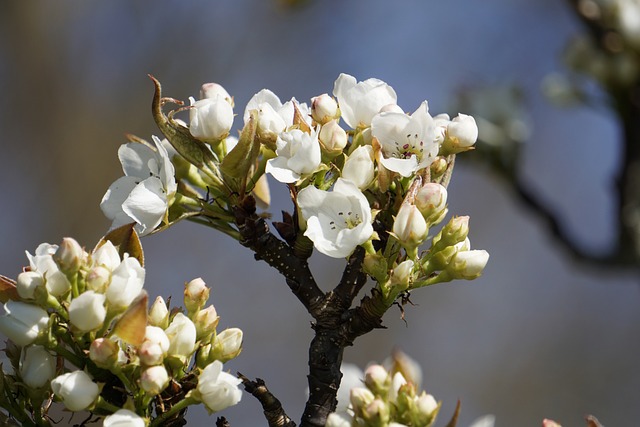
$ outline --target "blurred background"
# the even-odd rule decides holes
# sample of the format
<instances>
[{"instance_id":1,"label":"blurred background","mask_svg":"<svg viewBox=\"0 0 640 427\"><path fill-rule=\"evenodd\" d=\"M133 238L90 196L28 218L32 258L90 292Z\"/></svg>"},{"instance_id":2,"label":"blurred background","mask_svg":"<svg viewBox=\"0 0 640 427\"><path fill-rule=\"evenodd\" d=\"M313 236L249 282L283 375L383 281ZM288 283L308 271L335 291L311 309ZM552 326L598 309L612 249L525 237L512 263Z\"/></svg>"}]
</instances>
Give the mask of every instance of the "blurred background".
<instances>
[{"instance_id":1,"label":"blurred background","mask_svg":"<svg viewBox=\"0 0 640 427\"><path fill-rule=\"evenodd\" d=\"M238 126L247 100L261 88L270 88L284 101L293 96L302 101L331 90L340 71L362 80L377 76L397 91L399 105L411 112L426 98L432 113L455 112L457 94L477 87L518 87L521 112L517 128L524 141L518 176L557 212L573 238L589 250L604 251L613 244L612 176L621 158L620 131L612 115L583 108L559 109L547 101L539 88L546 75L562 68L560 57L568 39L581 28L565 1L553 0L451 0L446 2L368 0L311 2L293 10L276 1L245 0L206 2L187 0L165 2L62 0L54 2L0 2L0 273L15 278L27 261L23 250L33 251L40 242L58 243L69 235L90 249L110 226L98 207L106 188L122 174L116 152L128 132L147 138L158 133L150 113L153 86L147 76L150 72L162 82L165 95L181 99L197 95L202 82L220 82L235 99ZM384 318L387 329L372 332L346 351L345 360L362 366L386 358L394 348L400 348L423 365L423 387L443 403L441 426L462 399L461 427L483 414L496 414L496 426L539 426L543 417L553 418L567 426L584 426L583 415L595 414L605 426L633 426L640 417L640 290L637 272L575 262L490 168L460 161L449 191L450 214L470 214L472 246L492 253L483 277L473 282L454 282L414 292L403 323L398 310L391 309ZM200 276L212 287L212 300L221 316L221 327L241 327L245 334L244 353L226 367L264 380L294 420L299 421L305 399L308 343L312 337L308 315L275 272L225 235L186 222L144 239L149 293L180 299L184 282ZM222 413L235 426L266 425L258 402L246 394L241 404ZM344 262L315 255L311 264L325 290L337 283ZM291 208L284 187L272 185L273 212ZM195 426L216 421L201 408L191 409L188 418ZM505 110L518 112L505 101L498 103Z\"/></svg>"}]
</instances>

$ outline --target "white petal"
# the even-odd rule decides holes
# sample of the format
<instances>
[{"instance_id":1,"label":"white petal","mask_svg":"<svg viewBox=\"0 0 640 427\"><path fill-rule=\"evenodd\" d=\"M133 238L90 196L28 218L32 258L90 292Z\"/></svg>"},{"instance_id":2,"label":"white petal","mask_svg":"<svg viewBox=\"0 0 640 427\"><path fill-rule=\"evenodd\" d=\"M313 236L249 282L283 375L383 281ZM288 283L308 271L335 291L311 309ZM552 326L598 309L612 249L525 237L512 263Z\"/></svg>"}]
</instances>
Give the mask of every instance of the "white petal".
<instances>
[{"instance_id":1,"label":"white petal","mask_svg":"<svg viewBox=\"0 0 640 427\"><path fill-rule=\"evenodd\" d=\"M149 161L155 158L155 152L144 144L135 142L121 145L118 151L118 155L125 175L144 179L150 176Z\"/></svg>"},{"instance_id":2,"label":"white petal","mask_svg":"<svg viewBox=\"0 0 640 427\"><path fill-rule=\"evenodd\" d=\"M122 205L132 191L138 183L139 179L132 176L125 176L116 180L109 188L103 197L100 206L103 212L108 219L113 219L118 215L122 213Z\"/></svg>"},{"instance_id":3,"label":"white petal","mask_svg":"<svg viewBox=\"0 0 640 427\"><path fill-rule=\"evenodd\" d=\"M383 157L380 161L384 167L392 171L396 172L400 174L404 177L409 177L418 170L418 164L416 156L412 155L409 159L387 158Z\"/></svg>"},{"instance_id":4,"label":"white petal","mask_svg":"<svg viewBox=\"0 0 640 427\"><path fill-rule=\"evenodd\" d=\"M285 157L276 157L276 158L268 160L266 165L265 172L271 174L274 178L280 182L285 183L291 183L295 182L300 178L300 174L296 173L288 167L288 159Z\"/></svg>"},{"instance_id":5,"label":"white petal","mask_svg":"<svg viewBox=\"0 0 640 427\"><path fill-rule=\"evenodd\" d=\"M140 234L142 235L147 234L153 230L161 221L167 209L167 200L160 179L152 177L143 181L136 186L122 206L123 211L137 222L142 228Z\"/></svg>"},{"instance_id":6,"label":"white petal","mask_svg":"<svg viewBox=\"0 0 640 427\"><path fill-rule=\"evenodd\" d=\"M249 118L250 110L259 110L261 104L267 104L271 106L274 110L278 110L283 106L278 96L268 89L263 89L255 94L249 101L246 106L243 118L245 125Z\"/></svg>"}]
</instances>

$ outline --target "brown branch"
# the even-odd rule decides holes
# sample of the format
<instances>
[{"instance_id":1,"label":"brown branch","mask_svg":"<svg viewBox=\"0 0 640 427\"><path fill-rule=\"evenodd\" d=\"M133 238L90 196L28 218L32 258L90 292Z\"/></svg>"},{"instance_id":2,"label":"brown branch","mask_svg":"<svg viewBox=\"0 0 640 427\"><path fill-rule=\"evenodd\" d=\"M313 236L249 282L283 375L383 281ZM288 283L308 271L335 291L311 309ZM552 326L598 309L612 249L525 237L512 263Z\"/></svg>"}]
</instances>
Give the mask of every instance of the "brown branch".
<instances>
[{"instance_id":1,"label":"brown branch","mask_svg":"<svg viewBox=\"0 0 640 427\"><path fill-rule=\"evenodd\" d=\"M242 381L246 391L253 395L260 403L263 408L263 412L268 422L268 427L296 427L296 425L287 415L282 407L281 403L268 389L262 379L258 378L254 381L249 380L247 377L238 372L237 375Z\"/></svg>"}]
</instances>

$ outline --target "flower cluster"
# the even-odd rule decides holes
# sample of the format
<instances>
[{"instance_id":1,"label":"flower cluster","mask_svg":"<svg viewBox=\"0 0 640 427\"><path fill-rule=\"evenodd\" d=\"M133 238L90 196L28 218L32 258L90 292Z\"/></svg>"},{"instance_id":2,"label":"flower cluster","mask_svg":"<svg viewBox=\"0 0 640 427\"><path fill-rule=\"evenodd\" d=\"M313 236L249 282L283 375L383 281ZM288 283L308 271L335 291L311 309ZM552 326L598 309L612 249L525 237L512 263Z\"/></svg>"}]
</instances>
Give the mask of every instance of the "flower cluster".
<instances>
[{"instance_id":1,"label":"flower cluster","mask_svg":"<svg viewBox=\"0 0 640 427\"><path fill-rule=\"evenodd\" d=\"M402 291L454 279L472 279L480 275L488 258L486 251L469 250L467 217L454 218L447 227L458 230L452 235L443 229L422 254L419 249L434 235L429 232L446 217L447 187L457 154L473 149L478 133L474 117L462 113L452 119L446 114L431 115L426 100L412 113L403 112L392 87L378 79L357 80L352 76L342 73L335 82L332 96L326 93L312 98L309 105L292 98L285 102L268 89L261 90L250 99L242 115L242 127L238 138L232 136L234 99L219 84L204 84L199 99L165 114L162 107L168 102L181 103L172 98L162 98L160 84L155 80L154 118L166 139L153 138L153 145L136 138L121 148L120 157L126 176L115 182L103 199L102 208L117 226L128 220L143 234L161 229L183 219L190 219L213 227L238 240L243 241L239 208L249 216L253 213L246 203L250 196L258 207L268 208L270 199L267 175L288 186L296 210L275 226L283 239L301 256L308 256L310 246L329 257L348 258L361 245L367 252L365 271L377 280L388 301L392 302ZM189 120L177 120L174 115L188 109ZM144 183L149 179L157 190L152 197Z\"/></svg>"},{"instance_id":2,"label":"flower cluster","mask_svg":"<svg viewBox=\"0 0 640 427\"><path fill-rule=\"evenodd\" d=\"M105 418L104 425L162 425L178 415L188 405L203 402L210 412L219 411L240 401L239 379L223 371L221 365L241 352L242 331L234 327L216 333L219 318L213 305L206 305L210 290L200 278L185 284L184 298L185 312L177 308L171 311L161 296L147 309L147 295L143 288L145 273L141 248L133 227L125 226L107 235L90 254L73 239L65 238L60 245L40 244L33 255L28 252L29 266L13 281L2 276L2 296L5 314L0 317L0 332L10 339L6 351L14 369L14 373L3 373L3 390L0 394L0 405L8 411L11 417L24 424L40 424L47 416L46 399L58 400L70 411L90 411Z\"/></svg>"}]
</instances>

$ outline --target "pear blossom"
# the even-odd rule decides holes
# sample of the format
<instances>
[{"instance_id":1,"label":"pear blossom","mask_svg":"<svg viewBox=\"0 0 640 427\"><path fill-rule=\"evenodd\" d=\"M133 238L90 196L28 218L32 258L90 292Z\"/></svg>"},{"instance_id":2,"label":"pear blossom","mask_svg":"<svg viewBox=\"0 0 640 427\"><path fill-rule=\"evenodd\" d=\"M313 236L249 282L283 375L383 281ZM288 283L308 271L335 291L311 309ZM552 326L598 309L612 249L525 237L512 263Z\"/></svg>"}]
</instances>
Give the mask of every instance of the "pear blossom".
<instances>
[{"instance_id":1,"label":"pear blossom","mask_svg":"<svg viewBox=\"0 0 640 427\"><path fill-rule=\"evenodd\" d=\"M54 259L53 256L59 248L58 245L53 245L46 243L41 243L33 255L26 251L30 264L31 271L37 272L44 278L47 291L53 296L61 296L71 288L71 284Z\"/></svg>"},{"instance_id":2,"label":"pear blossom","mask_svg":"<svg viewBox=\"0 0 640 427\"><path fill-rule=\"evenodd\" d=\"M436 140L436 130L434 122L428 111L428 105L425 100L416 111L410 116L401 113L391 112L384 112L373 117L371 124L372 135L379 143L381 150L381 156L380 161L385 168L398 173L405 177L409 177L417 171L430 165L438 154L439 146Z\"/></svg>"},{"instance_id":3,"label":"pear blossom","mask_svg":"<svg viewBox=\"0 0 640 427\"><path fill-rule=\"evenodd\" d=\"M170 345L169 339L164 330L159 327L153 326L146 326L145 332L145 336L142 343L138 349L138 355L142 364L149 366L162 363L163 359L167 355Z\"/></svg>"},{"instance_id":4,"label":"pear blossom","mask_svg":"<svg viewBox=\"0 0 640 427\"><path fill-rule=\"evenodd\" d=\"M342 363L340 368L342 375L340 386L337 393L337 401L336 412L346 412L349 406L351 389L357 387L362 386L364 374L362 370L357 365L349 363Z\"/></svg>"},{"instance_id":5,"label":"pear blossom","mask_svg":"<svg viewBox=\"0 0 640 427\"><path fill-rule=\"evenodd\" d=\"M269 173L277 180L284 183L291 183L295 182L304 176L315 172L321 163L321 155L317 132L313 130L309 134L298 129L294 129L290 131L281 133L277 138L276 145L277 144L276 157L267 161L265 172Z\"/></svg>"},{"instance_id":6,"label":"pear blossom","mask_svg":"<svg viewBox=\"0 0 640 427\"><path fill-rule=\"evenodd\" d=\"M25 299L34 299L34 294L36 289L44 285L44 279L40 273L33 271L26 271L19 274L17 278L16 289L20 298Z\"/></svg>"},{"instance_id":7,"label":"pear blossom","mask_svg":"<svg viewBox=\"0 0 640 427\"><path fill-rule=\"evenodd\" d=\"M359 189L364 190L373 182L375 176L374 169L374 151L372 146L368 145L363 145L354 150L345 162L342 172L342 178L352 181Z\"/></svg>"},{"instance_id":8,"label":"pear blossom","mask_svg":"<svg viewBox=\"0 0 640 427\"><path fill-rule=\"evenodd\" d=\"M136 222L135 230L141 235L149 234L158 226L166 215L170 199L177 189L177 184L174 177L175 171L174 167L165 148L160 140L153 136L154 148L141 143L130 143L122 145L118 152L125 176L118 179L111 185L103 197L100 205L103 212L112 222L111 228L115 228L131 222Z\"/></svg>"},{"instance_id":9,"label":"pear blossom","mask_svg":"<svg viewBox=\"0 0 640 427\"><path fill-rule=\"evenodd\" d=\"M118 251L110 240L108 240L98 248L92 255L93 262L94 266L103 266L111 272L115 270L121 263L121 259Z\"/></svg>"},{"instance_id":10,"label":"pear blossom","mask_svg":"<svg viewBox=\"0 0 640 427\"><path fill-rule=\"evenodd\" d=\"M126 362L127 358L125 354L120 348L117 342L108 338L96 338L91 344L89 350L89 358L99 366L108 369L119 364L123 364Z\"/></svg>"},{"instance_id":11,"label":"pear blossom","mask_svg":"<svg viewBox=\"0 0 640 427\"><path fill-rule=\"evenodd\" d=\"M424 218L421 213L415 205L406 202L401 205L393 225L393 233L403 247L410 249L414 249L422 243L426 239L428 231L428 226Z\"/></svg>"},{"instance_id":12,"label":"pear blossom","mask_svg":"<svg viewBox=\"0 0 640 427\"><path fill-rule=\"evenodd\" d=\"M451 120L446 126L445 137L442 146L443 151L448 154L470 150L475 143L478 137L478 128L474 118L471 115L460 114Z\"/></svg>"},{"instance_id":13,"label":"pear blossom","mask_svg":"<svg viewBox=\"0 0 640 427\"><path fill-rule=\"evenodd\" d=\"M197 395L211 413L220 411L228 407L236 404L241 400L242 392L238 387L242 381L238 378L226 372L222 371L223 364L216 360L204 368L198 379L197 390Z\"/></svg>"},{"instance_id":14,"label":"pear blossom","mask_svg":"<svg viewBox=\"0 0 640 427\"><path fill-rule=\"evenodd\" d=\"M148 321L149 325L156 326L164 329L168 326L169 322L169 311L166 302L161 296L157 296L154 302L149 310Z\"/></svg>"},{"instance_id":15,"label":"pear blossom","mask_svg":"<svg viewBox=\"0 0 640 427\"><path fill-rule=\"evenodd\" d=\"M331 156L335 156L341 153L345 147L348 141L348 136L345 130L338 124L338 120L331 120L321 126L318 134L318 138L325 151Z\"/></svg>"},{"instance_id":16,"label":"pear blossom","mask_svg":"<svg viewBox=\"0 0 640 427\"><path fill-rule=\"evenodd\" d=\"M454 254L447 269L453 278L471 280L475 279L481 275L489 259L489 253L485 250L460 250Z\"/></svg>"},{"instance_id":17,"label":"pear blossom","mask_svg":"<svg viewBox=\"0 0 640 427\"><path fill-rule=\"evenodd\" d=\"M196 329L194 324L188 317L181 313L177 313L165 331L170 343L167 353L171 356L175 356L179 358L187 358L193 353L196 343Z\"/></svg>"},{"instance_id":18,"label":"pear blossom","mask_svg":"<svg viewBox=\"0 0 640 427\"><path fill-rule=\"evenodd\" d=\"M100 392L98 385L92 381L91 377L83 371L80 370L63 374L55 378L51 382L51 388L54 394L58 396L69 410L74 411L80 411L86 409L93 404Z\"/></svg>"},{"instance_id":19,"label":"pear blossom","mask_svg":"<svg viewBox=\"0 0 640 427\"><path fill-rule=\"evenodd\" d=\"M25 346L33 343L38 336L42 332L47 328L49 320L49 316L47 312L40 307L18 301L9 300L4 305L5 315L0 317L0 332L6 336L19 346Z\"/></svg>"},{"instance_id":20,"label":"pear blossom","mask_svg":"<svg viewBox=\"0 0 640 427\"><path fill-rule=\"evenodd\" d=\"M103 427L145 427L145 422L143 418L138 415L134 412L126 409L121 409L106 417L103 422Z\"/></svg>"},{"instance_id":21,"label":"pear blossom","mask_svg":"<svg viewBox=\"0 0 640 427\"><path fill-rule=\"evenodd\" d=\"M72 299L68 309L69 315L69 319L72 325L82 332L86 332L94 330L101 327L106 317L106 310L104 304L107 297L103 294L97 293L91 290L88 290L77 297Z\"/></svg>"},{"instance_id":22,"label":"pear blossom","mask_svg":"<svg viewBox=\"0 0 640 427\"><path fill-rule=\"evenodd\" d=\"M143 287L145 276L145 270L136 258L128 257L123 260L117 268L113 271L111 281L107 289L106 294L107 301L113 306L117 308L124 308L130 305L133 301L140 293Z\"/></svg>"},{"instance_id":23,"label":"pear blossom","mask_svg":"<svg viewBox=\"0 0 640 427\"><path fill-rule=\"evenodd\" d=\"M294 114L294 105L297 107L307 124L311 125L311 121L309 108L306 103L299 104L295 97L283 104L280 100L278 96L268 89L262 89L251 98L246 106L243 118L245 124L248 122L251 110L258 110L258 119L257 132L260 137L274 140L280 133L284 131L293 124Z\"/></svg>"},{"instance_id":24,"label":"pear blossom","mask_svg":"<svg viewBox=\"0 0 640 427\"><path fill-rule=\"evenodd\" d=\"M168 384L170 379L167 370L163 365L157 365L146 368L141 374L140 381L141 388L149 395L153 395L154 396L160 394Z\"/></svg>"},{"instance_id":25,"label":"pear blossom","mask_svg":"<svg viewBox=\"0 0 640 427\"><path fill-rule=\"evenodd\" d=\"M311 115L314 120L320 124L324 124L339 117L339 112L337 102L326 93L311 99Z\"/></svg>"},{"instance_id":26,"label":"pear blossom","mask_svg":"<svg viewBox=\"0 0 640 427\"><path fill-rule=\"evenodd\" d=\"M197 101L191 97L190 99L191 107L189 111L190 115L190 119L189 132L196 138L206 141L219 141L225 138L228 134L233 124L234 116L229 94L223 89L209 88L209 90L203 90L206 97Z\"/></svg>"},{"instance_id":27,"label":"pear blossom","mask_svg":"<svg viewBox=\"0 0 640 427\"><path fill-rule=\"evenodd\" d=\"M19 365L19 371L23 382L28 386L34 388L39 388L45 385L48 381L54 377L56 362L56 358L52 355L42 346L34 345L24 348Z\"/></svg>"},{"instance_id":28,"label":"pear blossom","mask_svg":"<svg viewBox=\"0 0 640 427\"><path fill-rule=\"evenodd\" d=\"M388 105L397 103L397 96L393 88L382 81L378 79L371 78L361 82L357 82L356 78L350 75L343 73L335 80L333 94L337 99L341 113L341 116L347 125L354 129L358 127L367 127L371 125L373 117L384 107Z\"/></svg>"},{"instance_id":29,"label":"pear blossom","mask_svg":"<svg viewBox=\"0 0 640 427\"><path fill-rule=\"evenodd\" d=\"M238 356L242 349L242 345L243 333L241 329L237 328L227 328L216 336L212 343L212 353L216 359L224 363Z\"/></svg>"},{"instance_id":30,"label":"pear blossom","mask_svg":"<svg viewBox=\"0 0 640 427\"><path fill-rule=\"evenodd\" d=\"M304 235L313 241L315 249L330 257L339 258L345 257L351 254L357 246L369 240L373 233L371 209L365 196L354 183L340 177L336 182L332 192L320 190L312 186L305 187L298 193L297 200L302 216L307 221L307 228Z\"/></svg>"}]
</instances>

